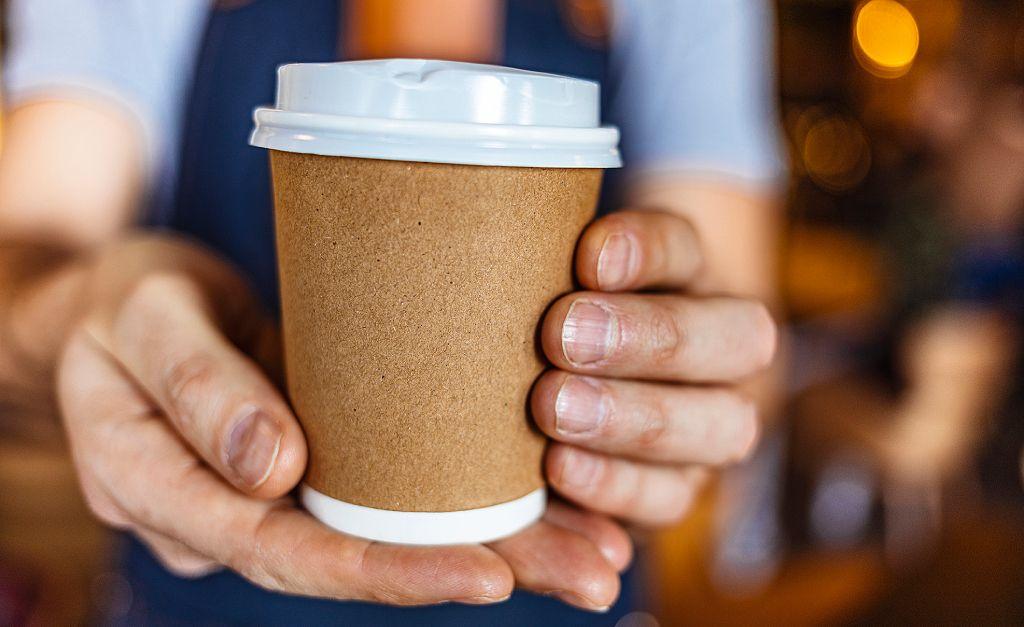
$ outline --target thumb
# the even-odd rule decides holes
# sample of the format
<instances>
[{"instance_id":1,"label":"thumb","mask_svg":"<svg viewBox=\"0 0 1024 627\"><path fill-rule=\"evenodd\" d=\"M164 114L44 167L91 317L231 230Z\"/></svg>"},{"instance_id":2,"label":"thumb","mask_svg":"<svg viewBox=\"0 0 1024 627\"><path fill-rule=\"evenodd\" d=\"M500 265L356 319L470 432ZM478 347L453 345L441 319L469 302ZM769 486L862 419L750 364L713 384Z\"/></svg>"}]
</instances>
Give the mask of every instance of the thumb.
<instances>
[{"instance_id":1,"label":"thumb","mask_svg":"<svg viewBox=\"0 0 1024 627\"><path fill-rule=\"evenodd\" d=\"M242 491L264 498L274 498L289 492L303 476L307 457L306 443L301 428L285 400L260 367L232 343L221 329L216 299L247 300L228 289L219 293L187 272L170 272L165 269L139 279L117 308L117 313L85 327L151 398L181 436L213 468ZM260 316L254 307L247 315Z\"/></svg>"}]
</instances>

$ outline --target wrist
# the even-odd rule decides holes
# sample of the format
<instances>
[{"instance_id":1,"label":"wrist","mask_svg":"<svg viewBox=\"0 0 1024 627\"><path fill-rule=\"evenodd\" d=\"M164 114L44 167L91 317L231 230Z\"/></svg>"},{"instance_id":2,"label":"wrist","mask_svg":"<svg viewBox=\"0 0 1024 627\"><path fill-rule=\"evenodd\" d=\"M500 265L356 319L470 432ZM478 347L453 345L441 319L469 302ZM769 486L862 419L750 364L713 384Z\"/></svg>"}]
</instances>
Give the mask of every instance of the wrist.
<instances>
[{"instance_id":1,"label":"wrist","mask_svg":"<svg viewBox=\"0 0 1024 627\"><path fill-rule=\"evenodd\" d=\"M87 262L80 258L48 250L6 247L0 250L0 274L4 275L0 294L0 389L12 389L12 398L23 398L49 391L56 359L65 337L81 315L85 305L83 297L87 274Z\"/></svg>"}]
</instances>

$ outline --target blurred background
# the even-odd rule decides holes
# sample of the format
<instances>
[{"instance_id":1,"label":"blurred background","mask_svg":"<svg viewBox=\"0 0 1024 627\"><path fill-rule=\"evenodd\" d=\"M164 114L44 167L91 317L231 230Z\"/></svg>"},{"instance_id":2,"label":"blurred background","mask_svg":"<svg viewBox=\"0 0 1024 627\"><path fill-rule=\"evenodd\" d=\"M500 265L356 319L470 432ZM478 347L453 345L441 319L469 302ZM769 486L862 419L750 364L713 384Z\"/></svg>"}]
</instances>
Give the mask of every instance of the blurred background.
<instances>
[{"instance_id":1,"label":"blurred background","mask_svg":"<svg viewBox=\"0 0 1024 627\"><path fill-rule=\"evenodd\" d=\"M679 529L639 538L647 550L648 608L627 618L635 625L935 623L1024 624L1024 372L1024 342L1024 6L1020 0L783 0L777 1L780 109L790 157L786 230L781 267L790 340L786 419L768 432L753 462L726 474ZM107 568L111 540L91 519L80 499L57 421L7 419L20 413L0 400L0 624L80 624L102 609L130 604L131 588Z\"/></svg>"}]
</instances>

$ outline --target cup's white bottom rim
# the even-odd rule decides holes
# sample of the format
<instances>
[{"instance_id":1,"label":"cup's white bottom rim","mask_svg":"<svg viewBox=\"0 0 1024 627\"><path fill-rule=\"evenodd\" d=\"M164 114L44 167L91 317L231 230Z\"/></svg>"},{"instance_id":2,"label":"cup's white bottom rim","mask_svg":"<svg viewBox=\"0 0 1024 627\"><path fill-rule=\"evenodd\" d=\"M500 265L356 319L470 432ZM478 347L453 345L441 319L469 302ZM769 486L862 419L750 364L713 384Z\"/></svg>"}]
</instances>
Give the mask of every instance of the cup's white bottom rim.
<instances>
[{"instance_id":1,"label":"cup's white bottom rim","mask_svg":"<svg viewBox=\"0 0 1024 627\"><path fill-rule=\"evenodd\" d=\"M417 545L441 545L488 542L509 536L532 524L543 515L546 505L546 488L540 488L518 499L495 505L476 509L447 512L404 512L372 508L345 502L325 495L303 483L301 487L301 500L306 509L320 521L341 532L375 541Z\"/></svg>"}]
</instances>

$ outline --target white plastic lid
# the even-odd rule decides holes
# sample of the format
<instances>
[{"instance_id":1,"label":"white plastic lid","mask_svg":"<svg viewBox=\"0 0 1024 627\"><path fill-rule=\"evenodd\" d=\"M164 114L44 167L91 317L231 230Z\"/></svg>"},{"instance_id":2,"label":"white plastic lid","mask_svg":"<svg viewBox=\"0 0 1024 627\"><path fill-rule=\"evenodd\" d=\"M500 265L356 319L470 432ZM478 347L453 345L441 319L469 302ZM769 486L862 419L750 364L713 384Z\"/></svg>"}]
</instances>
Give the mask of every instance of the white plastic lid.
<instances>
[{"instance_id":1,"label":"white plastic lid","mask_svg":"<svg viewBox=\"0 0 1024 627\"><path fill-rule=\"evenodd\" d=\"M599 125L599 85L591 81L489 65L414 59L391 59L366 61L283 65L278 70L276 107L255 109L255 127L249 141L252 145L277 150L312 154L397 160L482 165L543 167L620 168L617 128Z\"/></svg>"}]
</instances>

